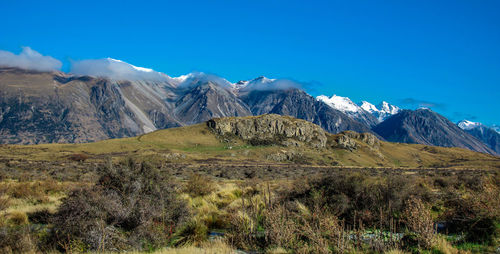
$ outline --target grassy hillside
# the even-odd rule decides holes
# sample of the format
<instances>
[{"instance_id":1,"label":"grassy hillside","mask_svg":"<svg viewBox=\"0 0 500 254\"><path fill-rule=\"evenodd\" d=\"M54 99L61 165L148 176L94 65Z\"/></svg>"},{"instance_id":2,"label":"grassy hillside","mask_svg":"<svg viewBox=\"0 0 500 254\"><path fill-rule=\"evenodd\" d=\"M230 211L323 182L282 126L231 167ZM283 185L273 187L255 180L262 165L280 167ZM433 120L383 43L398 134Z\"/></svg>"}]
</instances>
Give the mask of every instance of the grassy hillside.
<instances>
[{"instance_id":1,"label":"grassy hillside","mask_svg":"<svg viewBox=\"0 0 500 254\"><path fill-rule=\"evenodd\" d=\"M169 162L184 163L198 163L213 162L228 164L238 164L252 162L268 163L303 164L322 166L389 167L460 168L495 169L500 168L500 158L459 148L445 148L420 145L380 142L380 146L371 146L360 140L356 140L356 149L346 149L330 147L322 149L313 148L306 145L289 147L278 145L254 146L236 137L227 138L218 136L204 123L185 127L175 128L157 131L137 137L107 140L93 143L75 144L12 145L0 145L0 158L11 160L46 161L66 161L71 157L77 155L85 157L87 161L94 162L101 161L108 157L115 159L126 157L137 157ZM334 139L343 134L332 135L328 134L328 139Z\"/></svg>"}]
</instances>

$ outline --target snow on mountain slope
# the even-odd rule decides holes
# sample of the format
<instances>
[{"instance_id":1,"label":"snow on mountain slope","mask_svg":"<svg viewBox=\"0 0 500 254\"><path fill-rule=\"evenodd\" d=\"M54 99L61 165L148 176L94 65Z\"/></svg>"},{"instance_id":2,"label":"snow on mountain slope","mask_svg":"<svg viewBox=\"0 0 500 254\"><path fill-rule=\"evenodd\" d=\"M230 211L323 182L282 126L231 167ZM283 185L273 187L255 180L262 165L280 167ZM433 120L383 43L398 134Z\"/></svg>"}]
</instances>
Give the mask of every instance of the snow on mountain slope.
<instances>
[{"instance_id":1,"label":"snow on mountain slope","mask_svg":"<svg viewBox=\"0 0 500 254\"><path fill-rule=\"evenodd\" d=\"M328 97L324 95L321 95L316 97L317 100L323 102L329 106L346 114L352 118L370 127L374 126L378 123L377 119L368 112L353 102L347 97L345 97L334 95L332 97Z\"/></svg>"},{"instance_id":2,"label":"snow on mountain slope","mask_svg":"<svg viewBox=\"0 0 500 254\"><path fill-rule=\"evenodd\" d=\"M332 107L345 113L355 114L363 110L363 109L350 100L348 97L343 97L335 95L331 96L330 98L324 95L321 95L316 97L317 100L325 102L328 105Z\"/></svg>"},{"instance_id":3,"label":"snow on mountain slope","mask_svg":"<svg viewBox=\"0 0 500 254\"><path fill-rule=\"evenodd\" d=\"M366 101L362 101L360 107L371 114L378 119L379 123L383 121L387 118L400 112L402 110L398 107L393 105L388 103L388 102L383 101L377 106L374 105Z\"/></svg>"},{"instance_id":4,"label":"snow on mountain slope","mask_svg":"<svg viewBox=\"0 0 500 254\"><path fill-rule=\"evenodd\" d=\"M500 133L500 125L493 125L491 128L497 132Z\"/></svg>"},{"instance_id":5,"label":"snow on mountain slope","mask_svg":"<svg viewBox=\"0 0 500 254\"><path fill-rule=\"evenodd\" d=\"M487 145L499 155L500 155L500 133L494 127L489 127L478 122L474 122L467 120L462 120L457 123L458 127L475 137Z\"/></svg>"},{"instance_id":6,"label":"snow on mountain slope","mask_svg":"<svg viewBox=\"0 0 500 254\"><path fill-rule=\"evenodd\" d=\"M470 130L479 127L483 126L482 125L481 123L469 121L470 120L463 120L457 123L457 124L461 129L466 130Z\"/></svg>"}]
</instances>

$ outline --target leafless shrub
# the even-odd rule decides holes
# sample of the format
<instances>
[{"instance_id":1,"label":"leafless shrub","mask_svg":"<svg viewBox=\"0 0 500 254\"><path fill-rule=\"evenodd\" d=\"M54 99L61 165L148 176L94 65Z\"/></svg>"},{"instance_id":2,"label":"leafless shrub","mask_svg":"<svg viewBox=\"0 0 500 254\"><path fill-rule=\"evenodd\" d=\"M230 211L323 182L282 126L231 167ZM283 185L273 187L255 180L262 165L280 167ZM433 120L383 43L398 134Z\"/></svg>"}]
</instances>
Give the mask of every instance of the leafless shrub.
<instances>
[{"instance_id":1,"label":"leafless shrub","mask_svg":"<svg viewBox=\"0 0 500 254\"><path fill-rule=\"evenodd\" d=\"M173 180L159 173L157 169L152 167L146 163L136 164L132 159L117 166L109 165L101 169L101 176L97 184L93 186L73 191L63 202L54 219L54 228L53 241L61 250L70 251L76 245L79 249L99 251L149 248L162 245L170 239L179 223L183 222L189 214L185 202L177 197L177 189Z\"/></svg>"},{"instance_id":2,"label":"leafless shrub","mask_svg":"<svg viewBox=\"0 0 500 254\"><path fill-rule=\"evenodd\" d=\"M193 173L189 177L186 183L185 188L185 192L191 195L192 196L201 196L206 195L214 191L215 189L215 184L209 177L202 175Z\"/></svg>"},{"instance_id":3,"label":"leafless shrub","mask_svg":"<svg viewBox=\"0 0 500 254\"><path fill-rule=\"evenodd\" d=\"M433 221L430 212L428 208L419 198L412 197L406 201L406 207L403 212L403 218L409 233L407 236L415 236L418 247L421 247L428 250L431 246L434 235Z\"/></svg>"},{"instance_id":4,"label":"leafless shrub","mask_svg":"<svg viewBox=\"0 0 500 254\"><path fill-rule=\"evenodd\" d=\"M293 220L295 216L288 210L286 209L284 205L276 205L266 211L265 218L265 227L267 231L266 235L271 244L279 247L290 248L297 245L296 244L298 240L298 235L299 229L297 224Z\"/></svg>"},{"instance_id":5,"label":"leafless shrub","mask_svg":"<svg viewBox=\"0 0 500 254\"><path fill-rule=\"evenodd\" d=\"M73 161L82 162L86 161L89 157L88 155L80 153L74 153L76 154L72 154L68 156L68 159Z\"/></svg>"},{"instance_id":6,"label":"leafless shrub","mask_svg":"<svg viewBox=\"0 0 500 254\"><path fill-rule=\"evenodd\" d=\"M0 231L0 253L37 253L37 240L35 236L31 233L28 224L23 226L10 226L2 227Z\"/></svg>"}]
</instances>

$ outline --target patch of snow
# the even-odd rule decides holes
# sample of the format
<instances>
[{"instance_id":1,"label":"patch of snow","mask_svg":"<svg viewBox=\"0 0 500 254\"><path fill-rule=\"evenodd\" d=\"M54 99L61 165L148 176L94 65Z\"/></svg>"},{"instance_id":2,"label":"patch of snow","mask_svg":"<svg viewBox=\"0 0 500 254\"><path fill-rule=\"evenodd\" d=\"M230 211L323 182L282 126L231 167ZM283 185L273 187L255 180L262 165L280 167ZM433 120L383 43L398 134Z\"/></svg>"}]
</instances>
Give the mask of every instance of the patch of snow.
<instances>
[{"instance_id":1,"label":"patch of snow","mask_svg":"<svg viewBox=\"0 0 500 254\"><path fill-rule=\"evenodd\" d=\"M477 122L473 122L468 120L463 120L457 123L457 124L461 129L465 130L469 130L483 126L482 125L482 124Z\"/></svg>"},{"instance_id":2,"label":"patch of snow","mask_svg":"<svg viewBox=\"0 0 500 254\"><path fill-rule=\"evenodd\" d=\"M397 114L401 109L399 107L392 105L385 101L382 101L382 102L379 107L380 111L391 115Z\"/></svg>"},{"instance_id":3,"label":"patch of snow","mask_svg":"<svg viewBox=\"0 0 500 254\"><path fill-rule=\"evenodd\" d=\"M396 114L400 112L401 110L400 108L389 103L385 101L383 101L377 106L374 105L366 101L362 101L360 107L366 111L370 113L377 118L380 123L389 117Z\"/></svg>"},{"instance_id":4,"label":"patch of snow","mask_svg":"<svg viewBox=\"0 0 500 254\"><path fill-rule=\"evenodd\" d=\"M331 107L345 113L356 113L361 111L362 109L348 98L349 97L345 97L334 95L330 98L324 95L320 95L315 98L319 101L322 101Z\"/></svg>"},{"instance_id":5,"label":"patch of snow","mask_svg":"<svg viewBox=\"0 0 500 254\"><path fill-rule=\"evenodd\" d=\"M491 128L497 132L500 133L500 125L492 125Z\"/></svg>"},{"instance_id":6,"label":"patch of snow","mask_svg":"<svg viewBox=\"0 0 500 254\"><path fill-rule=\"evenodd\" d=\"M362 101L361 105L360 106L361 108L370 113L378 112L379 111L376 107L376 106L366 101Z\"/></svg>"}]
</instances>

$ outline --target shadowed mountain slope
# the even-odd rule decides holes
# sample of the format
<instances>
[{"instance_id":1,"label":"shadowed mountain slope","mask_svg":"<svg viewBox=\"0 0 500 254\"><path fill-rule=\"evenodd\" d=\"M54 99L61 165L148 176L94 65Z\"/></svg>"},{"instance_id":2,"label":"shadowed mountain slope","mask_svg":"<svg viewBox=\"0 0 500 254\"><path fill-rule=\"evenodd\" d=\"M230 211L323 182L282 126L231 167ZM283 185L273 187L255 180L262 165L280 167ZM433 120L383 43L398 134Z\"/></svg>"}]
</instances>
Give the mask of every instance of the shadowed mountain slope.
<instances>
[{"instance_id":1,"label":"shadowed mountain slope","mask_svg":"<svg viewBox=\"0 0 500 254\"><path fill-rule=\"evenodd\" d=\"M414 111L410 110L404 110L397 114L392 116L373 128L374 131L388 141L395 142L421 144L448 147L460 147L479 152L494 154L494 151L477 139L464 131L444 117L428 109L419 109Z\"/></svg>"}]
</instances>

